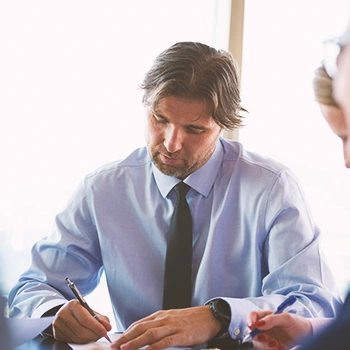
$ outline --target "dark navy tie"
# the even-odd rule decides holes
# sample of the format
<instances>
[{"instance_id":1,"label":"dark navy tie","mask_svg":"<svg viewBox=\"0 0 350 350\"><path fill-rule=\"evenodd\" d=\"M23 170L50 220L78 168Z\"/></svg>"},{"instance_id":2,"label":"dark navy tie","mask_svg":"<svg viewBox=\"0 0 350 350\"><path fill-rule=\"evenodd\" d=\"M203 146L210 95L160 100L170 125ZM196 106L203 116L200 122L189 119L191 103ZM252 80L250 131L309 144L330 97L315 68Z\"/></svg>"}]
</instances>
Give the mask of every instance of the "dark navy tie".
<instances>
[{"instance_id":1,"label":"dark navy tie","mask_svg":"<svg viewBox=\"0 0 350 350\"><path fill-rule=\"evenodd\" d=\"M186 195L190 187L181 181L174 188L177 195L177 200L172 218L168 235L168 240L166 256L164 282L163 305L163 309L174 309L190 307L191 303L192 288L191 284L192 268L192 220L188 204L186 200Z\"/></svg>"}]
</instances>

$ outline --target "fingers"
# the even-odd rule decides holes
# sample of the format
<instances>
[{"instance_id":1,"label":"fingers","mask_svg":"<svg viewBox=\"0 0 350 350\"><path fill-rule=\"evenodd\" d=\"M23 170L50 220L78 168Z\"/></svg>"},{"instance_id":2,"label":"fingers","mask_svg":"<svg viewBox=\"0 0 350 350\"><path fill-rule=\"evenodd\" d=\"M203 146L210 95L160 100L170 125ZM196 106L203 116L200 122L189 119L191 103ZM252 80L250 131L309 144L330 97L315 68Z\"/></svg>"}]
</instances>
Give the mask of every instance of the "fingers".
<instances>
[{"instance_id":1,"label":"fingers","mask_svg":"<svg viewBox=\"0 0 350 350\"><path fill-rule=\"evenodd\" d=\"M53 323L53 328L54 336L57 340L82 344L92 341L95 341L107 334L107 330L110 330L111 328L108 318L99 314L98 316L102 323L93 318L87 310L83 307L80 304L77 300L72 300L61 308L56 315L56 319Z\"/></svg>"},{"instance_id":2,"label":"fingers","mask_svg":"<svg viewBox=\"0 0 350 350\"><path fill-rule=\"evenodd\" d=\"M263 313L258 312L254 315L251 315L251 320L257 320L248 326L252 329L258 329L262 332L253 338L254 347L258 349L269 350L276 349L281 350L294 344L299 339L301 335L309 333L309 321L306 319L297 315L288 313L274 314L271 313L264 316ZM258 317L263 316L262 319Z\"/></svg>"},{"instance_id":3,"label":"fingers","mask_svg":"<svg viewBox=\"0 0 350 350\"><path fill-rule=\"evenodd\" d=\"M260 322L260 325L262 325L264 320L263 319L273 313L274 312L270 310L266 310L264 311L254 311L249 313L247 320L247 326L252 330L256 329L254 328L260 328L257 326L257 322Z\"/></svg>"},{"instance_id":4,"label":"fingers","mask_svg":"<svg viewBox=\"0 0 350 350\"><path fill-rule=\"evenodd\" d=\"M261 334L257 336L255 336L253 342L254 348L264 350L281 350L285 349L285 346L278 343L276 339L269 339L265 334Z\"/></svg>"},{"instance_id":5,"label":"fingers","mask_svg":"<svg viewBox=\"0 0 350 350\"><path fill-rule=\"evenodd\" d=\"M287 350L287 347L284 345L279 345L277 341L275 340L269 340L271 341L265 340L267 341L253 341L253 343L254 349L267 350Z\"/></svg>"},{"instance_id":6,"label":"fingers","mask_svg":"<svg viewBox=\"0 0 350 350\"><path fill-rule=\"evenodd\" d=\"M253 338L253 344L256 349L267 350L280 350L285 349L285 342L287 339L285 332L283 330L284 324L288 324L290 322L288 320L284 320L277 316L281 315L273 315L273 311L269 310L265 311L256 311L252 312L248 315L247 322L248 327L252 330L258 329L262 332Z\"/></svg>"},{"instance_id":7,"label":"fingers","mask_svg":"<svg viewBox=\"0 0 350 350\"><path fill-rule=\"evenodd\" d=\"M267 330L275 327L284 328L282 329L287 328L291 326L295 321L295 315L288 313L280 313L282 314L268 315L262 319L258 320L254 325L255 327L260 329L263 330Z\"/></svg>"},{"instance_id":8,"label":"fingers","mask_svg":"<svg viewBox=\"0 0 350 350\"><path fill-rule=\"evenodd\" d=\"M112 349L131 350L135 350L145 346L147 350L157 350L179 346L190 346L204 343L217 334L218 330L218 322L211 312L209 306L200 306L186 309L168 310L158 311L152 315L134 323L127 330L112 346Z\"/></svg>"},{"instance_id":9,"label":"fingers","mask_svg":"<svg viewBox=\"0 0 350 350\"><path fill-rule=\"evenodd\" d=\"M110 321L108 317L100 314L97 312L95 312L97 320L103 325L106 330L106 331L110 331L112 328L111 323L110 325Z\"/></svg>"},{"instance_id":10,"label":"fingers","mask_svg":"<svg viewBox=\"0 0 350 350\"><path fill-rule=\"evenodd\" d=\"M164 326L162 319L153 319L153 317L146 317L146 318L131 325L127 330L111 347L114 349L121 349L125 350L132 349L137 349L144 346L144 345L155 344L160 340L164 338L173 334L173 331L171 331L170 327Z\"/></svg>"},{"instance_id":11,"label":"fingers","mask_svg":"<svg viewBox=\"0 0 350 350\"><path fill-rule=\"evenodd\" d=\"M146 348L155 350L158 349L162 349L172 347L173 338L171 332L169 334L169 329L165 325L160 327L153 327L142 332L139 327L135 327L135 333L133 332L128 333L127 337L118 339L116 343L112 344L113 349L119 349L125 350L138 349L146 345L150 345ZM136 333L140 335L135 336Z\"/></svg>"}]
</instances>

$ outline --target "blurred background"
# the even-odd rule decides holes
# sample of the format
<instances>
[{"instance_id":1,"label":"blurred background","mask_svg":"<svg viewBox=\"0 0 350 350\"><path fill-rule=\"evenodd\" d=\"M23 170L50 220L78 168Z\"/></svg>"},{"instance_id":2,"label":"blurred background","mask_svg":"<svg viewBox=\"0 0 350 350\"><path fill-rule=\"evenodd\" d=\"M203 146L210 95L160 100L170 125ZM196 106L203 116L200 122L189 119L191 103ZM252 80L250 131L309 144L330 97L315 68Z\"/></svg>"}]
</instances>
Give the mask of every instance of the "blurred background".
<instances>
[{"instance_id":1,"label":"blurred background","mask_svg":"<svg viewBox=\"0 0 350 350\"><path fill-rule=\"evenodd\" d=\"M143 146L143 110L139 85L155 57L162 51L178 41L199 41L215 47L231 51L241 66L242 104L248 111L243 128L233 135L249 149L274 158L289 166L300 180L315 219L323 234L322 245L343 296L347 292L350 279L350 258L348 251L350 240L350 172L344 167L341 142L328 128L313 97L312 86L313 73L323 59L323 41L341 34L349 20L350 0L197 0L71 1L19 1L0 2L0 162L0 263L1 293L6 295L21 273L29 266L31 246L39 239L49 234L55 217L84 175L105 163L125 157L137 147ZM96 291L87 297L94 309L113 318L104 279Z\"/></svg>"}]
</instances>

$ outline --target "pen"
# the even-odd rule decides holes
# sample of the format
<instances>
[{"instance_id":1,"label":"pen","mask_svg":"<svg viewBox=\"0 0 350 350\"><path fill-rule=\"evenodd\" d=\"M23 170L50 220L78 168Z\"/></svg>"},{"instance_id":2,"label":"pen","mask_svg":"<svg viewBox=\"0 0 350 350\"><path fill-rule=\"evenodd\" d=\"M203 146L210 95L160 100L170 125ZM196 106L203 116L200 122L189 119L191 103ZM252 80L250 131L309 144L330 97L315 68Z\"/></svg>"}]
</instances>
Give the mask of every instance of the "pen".
<instances>
[{"instance_id":1,"label":"pen","mask_svg":"<svg viewBox=\"0 0 350 350\"><path fill-rule=\"evenodd\" d=\"M88 311L97 321L101 323L101 322L98 318L98 317L95 313L89 306L78 289L72 281L67 277L65 280L67 281L68 285L80 303L84 308L88 310ZM111 343L113 343L112 342L108 335L106 334L105 338Z\"/></svg>"},{"instance_id":2,"label":"pen","mask_svg":"<svg viewBox=\"0 0 350 350\"><path fill-rule=\"evenodd\" d=\"M282 313L285 309L295 303L297 299L296 296L290 296L279 305L274 313L273 313L274 315ZM261 330L257 329L256 329L252 331L245 336L242 342L246 342L249 338L253 338L261 332Z\"/></svg>"}]
</instances>

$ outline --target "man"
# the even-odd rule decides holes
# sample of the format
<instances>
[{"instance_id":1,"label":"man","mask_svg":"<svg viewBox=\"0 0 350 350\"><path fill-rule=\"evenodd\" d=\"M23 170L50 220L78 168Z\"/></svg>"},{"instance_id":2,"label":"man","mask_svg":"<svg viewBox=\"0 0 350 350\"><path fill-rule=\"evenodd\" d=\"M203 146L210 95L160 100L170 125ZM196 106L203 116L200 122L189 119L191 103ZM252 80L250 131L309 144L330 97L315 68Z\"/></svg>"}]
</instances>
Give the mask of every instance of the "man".
<instances>
[{"instance_id":1,"label":"man","mask_svg":"<svg viewBox=\"0 0 350 350\"><path fill-rule=\"evenodd\" d=\"M252 312L248 317L248 323L253 328L258 328L263 332L254 338L254 347L261 349L277 349L281 350L299 344L304 344L300 349L305 350L327 350L350 349L350 338L347 332L350 328L350 294L349 294L341 311L336 319L324 318L309 319L296 315L285 313L278 315L271 315L272 311L264 311ZM343 146L345 166L350 169L350 23L348 28L337 44L341 48L339 56L332 62L325 60L324 67L320 67L316 72L314 87L316 99L320 104L321 111L333 132L342 140ZM337 67L336 71L329 67Z\"/></svg>"},{"instance_id":2,"label":"man","mask_svg":"<svg viewBox=\"0 0 350 350\"><path fill-rule=\"evenodd\" d=\"M231 55L199 43L183 42L174 45L159 55L143 81L145 114L146 147L137 150L125 159L105 166L86 177L66 207L57 217L54 233L34 246L32 266L21 277L9 295L11 316L28 317L52 313L58 315L52 326L54 337L59 340L82 343L101 338L111 328L108 319L100 315L101 325L75 300L66 285L64 277L69 277L85 295L97 286L101 273L105 272L117 326L126 333L112 346L129 350L147 345L153 350L174 346L202 344L214 337L227 333L234 339L242 339L247 313L257 308L274 308L291 293L301 296L296 308L301 315L312 317L318 315L333 317L340 304L333 277L323 259L319 244L319 231L312 219L299 183L289 169L277 162L247 151L237 142L221 139L222 130L238 127L242 122L237 68ZM162 304L167 295L164 281L169 280L167 243L171 244L172 214L181 206L190 208L192 228L191 287L188 304L178 309L169 309ZM181 181L190 187L185 198L181 197L182 204L177 205L174 187ZM183 251L173 266L183 261ZM180 284L179 292L186 288Z\"/></svg>"}]
</instances>

